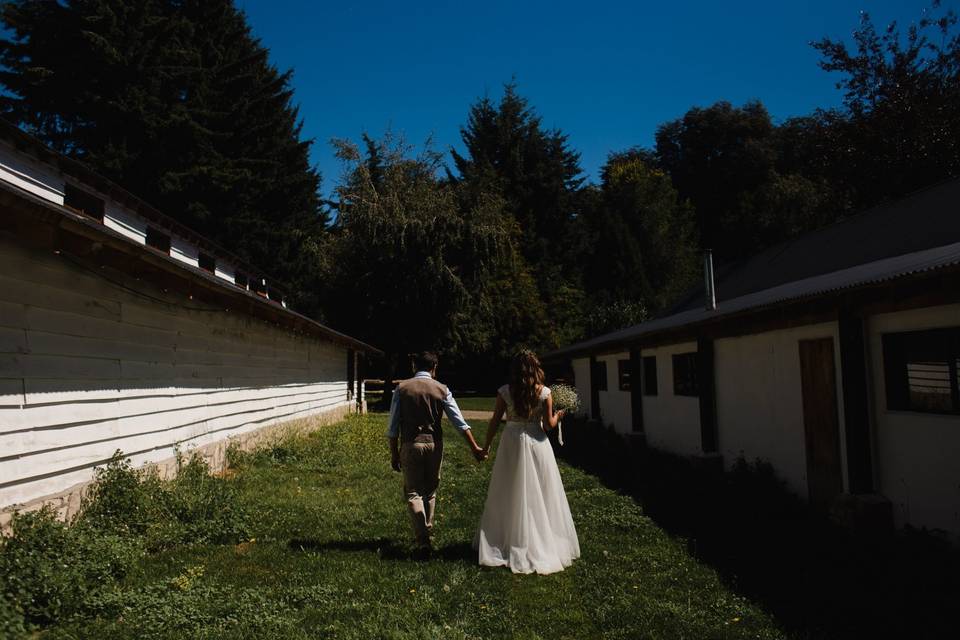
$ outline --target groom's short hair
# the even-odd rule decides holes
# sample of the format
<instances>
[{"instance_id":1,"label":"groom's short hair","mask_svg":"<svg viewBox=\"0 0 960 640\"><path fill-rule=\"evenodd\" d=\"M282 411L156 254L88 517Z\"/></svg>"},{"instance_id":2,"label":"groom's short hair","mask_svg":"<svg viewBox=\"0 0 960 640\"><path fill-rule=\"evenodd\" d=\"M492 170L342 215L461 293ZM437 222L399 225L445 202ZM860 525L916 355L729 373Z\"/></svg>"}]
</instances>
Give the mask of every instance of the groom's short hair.
<instances>
[{"instance_id":1,"label":"groom's short hair","mask_svg":"<svg viewBox=\"0 0 960 640\"><path fill-rule=\"evenodd\" d=\"M414 357L414 363L416 371L432 371L438 364L439 359L435 352L427 351L418 352Z\"/></svg>"}]
</instances>

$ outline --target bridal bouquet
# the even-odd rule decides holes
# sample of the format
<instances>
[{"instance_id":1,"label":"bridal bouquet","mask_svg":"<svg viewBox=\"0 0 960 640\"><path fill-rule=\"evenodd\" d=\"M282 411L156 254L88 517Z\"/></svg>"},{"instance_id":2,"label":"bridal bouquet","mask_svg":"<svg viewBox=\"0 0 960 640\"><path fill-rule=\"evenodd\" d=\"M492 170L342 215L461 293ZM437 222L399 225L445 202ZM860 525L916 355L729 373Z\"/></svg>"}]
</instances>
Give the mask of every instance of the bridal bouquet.
<instances>
[{"instance_id":1,"label":"bridal bouquet","mask_svg":"<svg viewBox=\"0 0 960 640\"><path fill-rule=\"evenodd\" d=\"M553 406L555 411L565 410L565 414L576 415L580 408L581 402L576 389L568 385L562 384L557 384L551 387L551 394L553 398ZM558 441L561 446L563 445L562 424L562 420L557 424L558 434Z\"/></svg>"},{"instance_id":2,"label":"bridal bouquet","mask_svg":"<svg viewBox=\"0 0 960 640\"><path fill-rule=\"evenodd\" d=\"M576 389L568 385L562 384L557 384L551 387L551 392L553 399L554 411L564 410L567 415L575 415L579 410L581 406L581 401Z\"/></svg>"}]
</instances>

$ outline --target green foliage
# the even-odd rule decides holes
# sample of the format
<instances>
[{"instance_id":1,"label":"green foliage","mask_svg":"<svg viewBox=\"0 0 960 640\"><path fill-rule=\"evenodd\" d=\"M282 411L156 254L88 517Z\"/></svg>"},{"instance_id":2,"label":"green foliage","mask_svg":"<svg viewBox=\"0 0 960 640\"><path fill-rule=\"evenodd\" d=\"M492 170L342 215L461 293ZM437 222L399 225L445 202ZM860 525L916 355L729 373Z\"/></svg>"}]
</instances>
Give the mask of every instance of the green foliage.
<instances>
[{"instance_id":1,"label":"green foliage","mask_svg":"<svg viewBox=\"0 0 960 640\"><path fill-rule=\"evenodd\" d=\"M136 541L107 533L100 533L83 526L71 527L57 520L51 508L47 507L38 511L16 514L13 520L11 535L3 540L0 550L0 575L3 579L4 593L9 601L7 611L21 610L30 624L46 624L72 616L81 610L88 590L108 587L124 577L141 551Z\"/></svg>"},{"instance_id":2,"label":"green foliage","mask_svg":"<svg viewBox=\"0 0 960 640\"><path fill-rule=\"evenodd\" d=\"M154 473L134 469L119 453L105 467L99 469L83 503L83 510L71 526L57 520L51 508L15 515L10 536L3 539L0 545L0 631L5 624L15 631L18 619L33 625L45 625L102 609L101 599L109 596L144 554L185 544L230 544L247 539L252 520L246 504L240 501L236 484L210 475L208 465L197 455L180 465L178 476L173 481L161 482Z\"/></svg>"},{"instance_id":3,"label":"green foliage","mask_svg":"<svg viewBox=\"0 0 960 640\"><path fill-rule=\"evenodd\" d=\"M634 302L617 301L593 307L588 314L585 332L587 337L591 337L601 335L636 325L648 319L648 310L642 302Z\"/></svg>"},{"instance_id":4,"label":"green foliage","mask_svg":"<svg viewBox=\"0 0 960 640\"><path fill-rule=\"evenodd\" d=\"M308 160L309 142L302 141L297 109L292 105L291 72L278 72L232 0L108 0L53 2L5 2L0 16L7 30L0 42L0 81L7 90L0 100L4 115L55 148L82 161L166 213L292 285L300 309L316 311L311 285L319 269L315 256L322 253L324 216L318 198L319 176Z\"/></svg>"},{"instance_id":5,"label":"green foliage","mask_svg":"<svg viewBox=\"0 0 960 640\"><path fill-rule=\"evenodd\" d=\"M429 347L443 352L447 364L466 354L509 353L504 343L528 339L539 327L542 310L534 303L536 292L519 251L517 226L504 212L501 198L437 178L441 157L426 144L426 150L417 155L401 141L389 136L379 142L364 136L364 150L346 140L334 141L339 156L348 168L339 189L339 214L332 245L335 268L330 284L340 303L329 311L337 326L349 327L352 334L368 339L391 354L390 365L397 363L396 375L409 374L398 362L405 354Z\"/></svg>"},{"instance_id":6,"label":"green foliage","mask_svg":"<svg viewBox=\"0 0 960 640\"><path fill-rule=\"evenodd\" d=\"M612 154L603 168L597 213L592 221L598 237L587 268L587 280L594 298L602 303L644 300L653 311L662 310L671 304L695 282L698 274L697 239L694 211L688 202L681 200L668 175L658 168L650 154L644 150L634 149L625 152Z\"/></svg>"},{"instance_id":7,"label":"green foliage","mask_svg":"<svg viewBox=\"0 0 960 640\"><path fill-rule=\"evenodd\" d=\"M20 640L26 637L26 628L24 622L24 615L22 609L11 601L4 592L0 592L0 637L10 640Z\"/></svg>"},{"instance_id":8,"label":"green foliage","mask_svg":"<svg viewBox=\"0 0 960 640\"><path fill-rule=\"evenodd\" d=\"M157 523L161 528L159 535L154 537L153 546L168 546L180 544L233 544L248 538L253 516L247 505L240 500L236 485L224 478L211 475L208 464L200 455L192 455L185 464L180 465L176 477L165 484L161 502L162 518Z\"/></svg>"},{"instance_id":9,"label":"green foliage","mask_svg":"<svg viewBox=\"0 0 960 640\"><path fill-rule=\"evenodd\" d=\"M545 313L537 319L534 335L527 335L526 343L550 348L566 342L577 335L582 322L573 313L579 309L582 296L583 228L576 216L582 204L578 192L583 182L578 153L569 148L566 135L558 129L548 130L543 127L541 119L526 99L517 92L515 84L508 83L498 104L484 97L470 107L467 123L460 131L467 154L450 151L459 176L452 178L472 193L498 194L502 199L504 212L514 220L521 235L519 251L527 266L513 271L529 271L537 288L521 303L528 307L543 305ZM521 341L518 335L500 334L515 345ZM500 313L509 314L513 309L505 308Z\"/></svg>"},{"instance_id":10,"label":"green foliage","mask_svg":"<svg viewBox=\"0 0 960 640\"><path fill-rule=\"evenodd\" d=\"M106 533L140 536L145 534L163 519L164 487L155 471L133 469L129 461L118 450L106 465L95 470L95 480L85 494L79 521L85 525Z\"/></svg>"},{"instance_id":11,"label":"green foliage","mask_svg":"<svg viewBox=\"0 0 960 640\"><path fill-rule=\"evenodd\" d=\"M197 543L228 544L245 539L249 525L250 515L237 498L235 486L226 479L212 476L204 459L196 454L185 460L181 458L176 478L166 482L160 481L155 472L135 469L118 452L108 464L96 471L96 480L86 496L79 520L82 525L105 533L126 536L141 536L147 548L152 550L182 544Z\"/></svg>"},{"instance_id":12,"label":"green foliage","mask_svg":"<svg viewBox=\"0 0 960 640\"><path fill-rule=\"evenodd\" d=\"M956 11L942 9L939 0L935 0L919 19L903 29L894 21L878 32L869 15L862 11L860 26L853 32L853 49L844 42L825 38L813 44L821 55L820 68L840 75L837 85L844 93L844 110L814 113L815 133L807 142L811 149L805 153L820 161L810 168L817 175L840 186L852 195L855 206L863 207L904 195L920 188L960 174L960 33Z\"/></svg>"}]
</instances>

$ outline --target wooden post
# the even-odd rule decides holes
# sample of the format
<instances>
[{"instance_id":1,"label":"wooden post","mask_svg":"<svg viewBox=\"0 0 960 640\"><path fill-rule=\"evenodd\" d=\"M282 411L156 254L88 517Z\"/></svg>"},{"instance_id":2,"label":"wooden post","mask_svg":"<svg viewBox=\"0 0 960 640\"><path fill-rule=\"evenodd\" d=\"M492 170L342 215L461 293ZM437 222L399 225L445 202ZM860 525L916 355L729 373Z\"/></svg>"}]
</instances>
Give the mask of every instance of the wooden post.
<instances>
[{"instance_id":1,"label":"wooden post","mask_svg":"<svg viewBox=\"0 0 960 640\"><path fill-rule=\"evenodd\" d=\"M865 494L874 492L868 399L868 378L866 364L863 320L842 309L838 319L842 398L843 403L849 492L853 494Z\"/></svg>"},{"instance_id":2,"label":"wooden post","mask_svg":"<svg viewBox=\"0 0 960 640\"><path fill-rule=\"evenodd\" d=\"M630 386L631 408L631 424L633 432L644 432L643 417L643 382L642 378L643 370L643 363L640 348L635 347L630 349Z\"/></svg>"},{"instance_id":3,"label":"wooden post","mask_svg":"<svg viewBox=\"0 0 960 640\"><path fill-rule=\"evenodd\" d=\"M596 420L601 420L599 401L599 380L597 374L597 369L598 363L595 355L590 355L590 387L591 409L591 419Z\"/></svg>"},{"instance_id":4,"label":"wooden post","mask_svg":"<svg viewBox=\"0 0 960 640\"><path fill-rule=\"evenodd\" d=\"M714 347L712 339L700 337L697 342L697 381L699 396L701 439L701 445L703 453L716 453L718 449L717 414L716 409L715 386Z\"/></svg>"}]
</instances>

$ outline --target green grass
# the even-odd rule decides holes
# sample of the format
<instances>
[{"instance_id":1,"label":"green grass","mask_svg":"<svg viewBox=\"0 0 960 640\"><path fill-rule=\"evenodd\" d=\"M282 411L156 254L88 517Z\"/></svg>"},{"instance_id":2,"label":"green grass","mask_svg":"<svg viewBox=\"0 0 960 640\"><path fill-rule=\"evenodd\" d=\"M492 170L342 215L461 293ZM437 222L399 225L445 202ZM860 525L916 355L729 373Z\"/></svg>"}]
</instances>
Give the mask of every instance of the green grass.
<instances>
[{"instance_id":1,"label":"green grass","mask_svg":"<svg viewBox=\"0 0 960 640\"><path fill-rule=\"evenodd\" d=\"M496 399L495 396L483 396L459 397L455 397L458 405L463 411L493 411Z\"/></svg>"},{"instance_id":2,"label":"green grass","mask_svg":"<svg viewBox=\"0 0 960 640\"><path fill-rule=\"evenodd\" d=\"M756 605L726 588L712 569L689 556L683 541L671 538L646 517L634 501L605 487L594 477L562 463L561 470L584 555L567 571L548 576L514 576L509 570L480 568L469 545L481 512L492 464L476 465L458 438L449 437L439 495L435 557L427 563L410 559L411 532L397 474L389 469L384 432L385 414L355 417L268 452L246 456L232 479L246 504L256 513L251 541L237 546L206 544L180 547L145 556L117 588L99 595L82 616L42 631L41 638L285 638L551 638L777 638L783 635L775 622ZM484 426L478 420L474 424L481 439Z\"/></svg>"}]
</instances>

